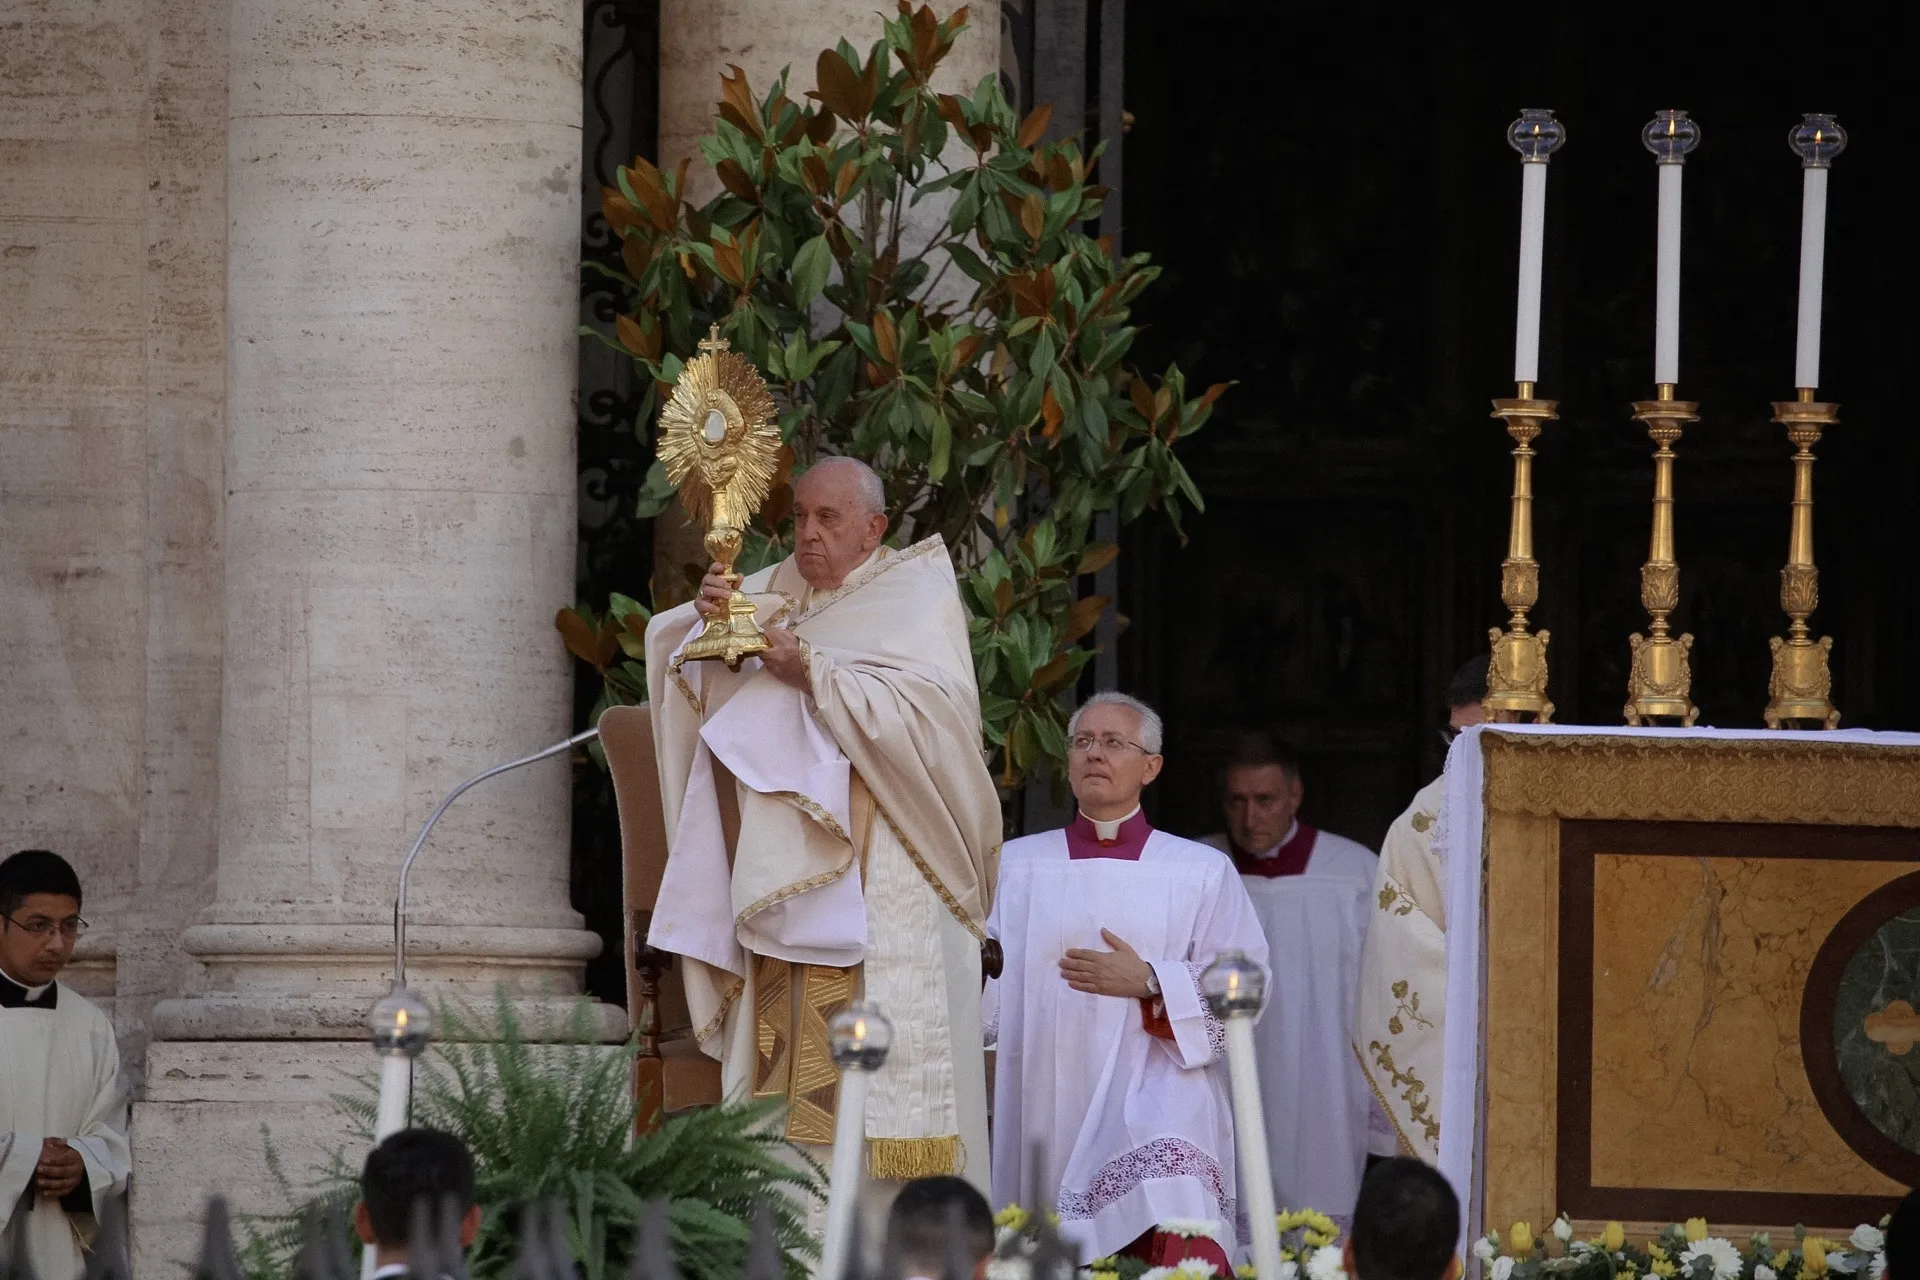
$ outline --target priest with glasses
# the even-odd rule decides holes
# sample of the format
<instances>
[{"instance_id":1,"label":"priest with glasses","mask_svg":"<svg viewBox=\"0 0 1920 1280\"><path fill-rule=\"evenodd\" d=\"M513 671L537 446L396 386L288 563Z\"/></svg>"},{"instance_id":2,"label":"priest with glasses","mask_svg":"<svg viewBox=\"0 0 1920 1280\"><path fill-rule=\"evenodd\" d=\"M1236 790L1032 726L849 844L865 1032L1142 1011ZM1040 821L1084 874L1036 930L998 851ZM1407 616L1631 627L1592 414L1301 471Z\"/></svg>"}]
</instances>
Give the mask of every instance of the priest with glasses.
<instances>
[{"instance_id":1,"label":"priest with glasses","mask_svg":"<svg viewBox=\"0 0 1920 1280\"><path fill-rule=\"evenodd\" d=\"M1221 952L1238 950L1264 969L1269 947L1234 864L1210 847L1154 830L1140 808L1141 791L1161 772L1161 721L1151 708L1127 695L1107 691L1088 699L1070 720L1068 772L1079 813L1068 827L1011 841L1005 847L989 930L1005 947L1004 974L988 984L983 1021L997 1052L993 1184L995 1202L1057 1205L1061 1232L1088 1260L1125 1251L1160 1266L1189 1255L1208 1259L1224 1276L1238 1251L1235 1147L1223 1024L1213 1016L1199 988L1200 975ZM1034 1183L1034 1150L1044 1162Z\"/></svg>"}]
</instances>

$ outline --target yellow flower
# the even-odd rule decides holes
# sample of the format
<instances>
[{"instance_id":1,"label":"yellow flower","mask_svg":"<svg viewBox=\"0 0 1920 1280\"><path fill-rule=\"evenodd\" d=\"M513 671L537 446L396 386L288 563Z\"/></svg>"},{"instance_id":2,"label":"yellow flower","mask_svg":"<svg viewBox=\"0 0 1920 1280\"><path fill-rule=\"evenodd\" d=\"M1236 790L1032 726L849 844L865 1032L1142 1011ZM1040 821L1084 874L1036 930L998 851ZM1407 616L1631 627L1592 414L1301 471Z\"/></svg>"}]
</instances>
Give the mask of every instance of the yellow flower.
<instances>
[{"instance_id":1,"label":"yellow flower","mask_svg":"<svg viewBox=\"0 0 1920 1280\"><path fill-rule=\"evenodd\" d=\"M1664 1247L1655 1242L1648 1245L1648 1252L1650 1257L1655 1260L1664 1260L1668 1258L1668 1254Z\"/></svg>"},{"instance_id":2,"label":"yellow flower","mask_svg":"<svg viewBox=\"0 0 1920 1280\"><path fill-rule=\"evenodd\" d=\"M1024 1230L1029 1222L1029 1215L1024 1208L1016 1204L1008 1204L993 1217L996 1227L1008 1228L1016 1232Z\"/></svg>"},{"instance_id":3,"label":"yellow flower","mask_svg":"<svg viewBox=\"0 0 1920 1280\"><path fill-rule=\"evenodd\" d=\"M1777 1271L1784 1269L1791 1259L1790 1251L1783 1249L1773 1253L1770 1263L1771 1267Z\"/></svg>"},{"instance_id":4,"label":"yellow flower","mask_svg":"<svg viewBox=\"0 0 1920 1280\"><path fill-rule=\"evenodd\" d=\"M1633 1280L1636 1274L1633 1261L1624 1259L1619 1263L1615 1273L1616 1280Z\"/></svg>"},{"instance_id":5,"label":"yellow flower","mask_svg":"<svg viewBox=\"0 0 1920 1280\"><path fill-rule=\"evenodd\" d=\"M1623 1224L1617 1221L1611 1221L1606 1224L1601 1239L1601 1243L1604 1249L1609 1252L1617 1252L1624 1246L1624 1229Z\"/></svg>"},{"instance_id":6,"label":"yellow flower","mask_svg":"<svg viewBox=\"0 0 1920 1280\"><path fill-rule=\"evenodd\" d=\"M1316 1210L1308 1209L1300 1211L1299 1216L1302 1225L1308 1228L1311 1233L1328 1237L1328 1243L1339 1234L1338 1225L1327 1215Z\"/></svg>"},{"instance_id":7,"label":"yellow flower","mask_svg":"<svg viewBox=\"0 0 1920 1280\"><path fill-rule=\"evenodd\" d=\"M1337 1233L1327 1233L1309 1229L1303 1233L1303 1240L1309 1246L1317 1248L1333 1244L1337 1238Z\"/></svg>"},{"instance_id":8,"label":"yellow flower","mask_svg":"<svg viewBox=\"0 0 1920 1280\"><path fill-rule=\"evenodd\" d=\"M1826 1241L1818 1237L1807 1237L1802 1243L1802 1262L1801 1275L1807 1277L1825 1276L1829 1271Z\"/></svg>"},{"instance_id":9,"label":"yellow flower","mask_svg":"<svg viewBox=\"0 0 1920 1280\"><path fill-rule=\"evenodd\" d=\"M1707 1238L1709 1233L1707 1220L1702 1217L1694 1217L1686 1220L1684 1227L1686 1240L1690 1243L1696 1243Z\"/></svg>"},{"instance_id":10,"label":"yellow flower","mask_svg":"<svg viewBox=\"0 0 1920 1280\"><path fill-rule=\"evenodd\" d=\"M1111 1270L1103 1270L1095 1269L1091 1271L1091 1280L1119 1280L1119 1272Z\"/></svg>"},{"instance_id":11,"label":"yellow flower","mask_svg":"<svg viewBox=\"0 0 1920 1280\"><path fill-rule=\"evenodd\" d=\"M1241 1264L1235 1271L1236 1280L1256 1280L1257 1273L1252 1264Z\"/></svg>"},{"instance_id":12,"label":"yellow flower","mask_svg":"<svg viewBox=\"0 0 1920 1280\"><path fill-rule=\"evenodd\" d=\"M1096 1259L1088 1264L1088 1269L1095 1272L1112 1271L1117 1270L1117 1258L1112 1255Z\"/></svg>"},{"instance_id":13,"label":"yellow flower","mask_svg":"<svg viewBox=\"0 0 1920 1280\"><path fill-rule=\"evenodd\" d=\"M1675 1264L1669 1259L1663 1258L1653 1262L1650 1269L1651 1273L1662 1277L1672 1277L1676 1270Z\"/></svg>"},{"instance_id":14,"label":"yellow flower","mask_svg":"<svg viewBox=\"0 0 1920 1280\"><path fill-rule=\"evenodd\" d=\"M1516 1256L1527 1254L1533 1250L1534 1240L1530 1224L1524 1221L1516 1221L1509 1230L1508 1240L1509 1252Z\"/></svg>"}]
</instances>

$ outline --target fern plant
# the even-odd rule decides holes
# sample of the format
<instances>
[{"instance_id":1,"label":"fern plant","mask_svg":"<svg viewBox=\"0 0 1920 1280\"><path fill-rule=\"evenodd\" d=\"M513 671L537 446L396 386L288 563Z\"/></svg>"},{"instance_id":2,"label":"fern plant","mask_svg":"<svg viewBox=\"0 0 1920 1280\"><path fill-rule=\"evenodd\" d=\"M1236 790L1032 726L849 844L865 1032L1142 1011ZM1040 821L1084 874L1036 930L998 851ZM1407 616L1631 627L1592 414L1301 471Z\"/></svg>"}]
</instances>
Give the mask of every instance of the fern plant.
<instances>
[{"instance_id":1,"label":"fern plant","mask_svg":"<svg viewBox=\"0 0 1920 1280\"><path fill-rule=\"evenodd\" d=\"M455 1009L442 1009L444 1035L436 1054L417 1063L413 1123L459 1136L473 1153L482 1224L468 1261L473 1280L508 1280L513 1275L522 1208L556 1199L564 1208L567 1243L584 1280L613 1280L627 1272L643 1204L665 1200L675 1259L687 1280L738 1280L746 1259L754 1210L764 1203L772 1212L777 1240L791 1280L802 1280L818 1249L804 1228L807 1205L821 1195L820 1169L779 1136L778 1102L715 1107L671 1118L656 1132L633 1139L636 1104L630 1089L636 1045L602 1046L593 1041L589 1002L582 999L558 1033L529 1035L502 993L488 1030ZM336 1096L335 1103L354 1126L356 1158L336 1149L301 1202L286 1213L249 1220L241 1260L250 1280L285 1280L312 1222L343 1215L358 1199L358 1154L370 1145L378 1084L369 1074L360 1093ZM299 1200L268 1134L269 1170L291 1201Z\"/></svg>"}]
</instances>

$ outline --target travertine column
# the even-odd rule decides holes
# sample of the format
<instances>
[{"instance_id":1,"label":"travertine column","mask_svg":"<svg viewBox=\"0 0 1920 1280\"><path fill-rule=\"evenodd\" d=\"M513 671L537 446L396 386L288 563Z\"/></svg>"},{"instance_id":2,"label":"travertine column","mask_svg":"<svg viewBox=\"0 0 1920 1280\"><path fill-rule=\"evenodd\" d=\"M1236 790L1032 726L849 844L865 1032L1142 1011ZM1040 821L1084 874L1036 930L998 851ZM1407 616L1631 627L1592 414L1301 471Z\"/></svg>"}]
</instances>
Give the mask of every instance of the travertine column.
<instances>
[{"instance_id":1,"label":"travertine column","mask_svg":"<svg viewBox=\"0 0 1920 1280\"><path fill-rule=\"evenodd\" d=\"M360 1038L368 1005L388 979L393 877L412 834L444 789L472 771L565 735L569 673L550 618L572 595L575 489L573 412L580 89L578 8L555 0L407 4L237 0L230 7L225 643L217 884L214 906L185 942L204 969L194 991L156 1012L166 1039ZM464 799L439 826L416 876L418 974L484 996L498 978L526 993L577 990L579 965L598 946L567 902L567 771L556 762L505 779Z\"/></svg>"}]
</instances>

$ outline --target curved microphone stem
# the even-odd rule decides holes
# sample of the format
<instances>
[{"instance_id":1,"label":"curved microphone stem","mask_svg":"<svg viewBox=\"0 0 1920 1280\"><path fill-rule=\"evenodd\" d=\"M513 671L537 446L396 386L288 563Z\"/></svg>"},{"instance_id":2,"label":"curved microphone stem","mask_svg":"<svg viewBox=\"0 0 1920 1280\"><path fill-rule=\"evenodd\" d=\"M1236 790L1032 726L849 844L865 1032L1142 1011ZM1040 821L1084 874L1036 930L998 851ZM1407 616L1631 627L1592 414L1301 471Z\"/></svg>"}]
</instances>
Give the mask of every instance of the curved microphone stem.
<instances>
[{"instance_id":1,"label":"curved microphone stem","mask_svg":"<svg viewBox=\"0 0 1920 1280\"><path fill-rule=\"evenodd\" d=\"M400 869L394 912L395 954L395 984L405 985L407 896L410 871L435 824L456 798L472 787L490 778L569 751L598 737L599 731L596 726L528 755L487 769L461 782L444 797L427 820L413 844Z\"/></svg>"}]
</instances>

